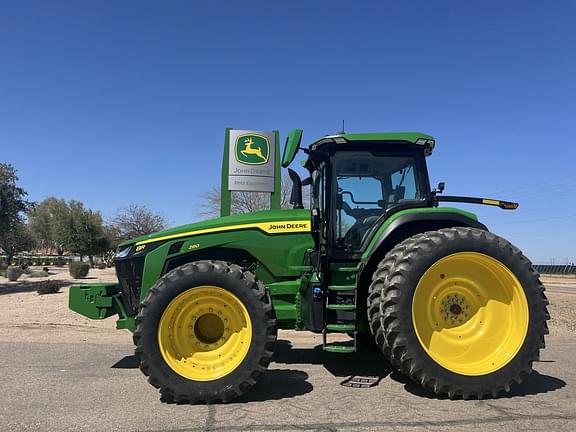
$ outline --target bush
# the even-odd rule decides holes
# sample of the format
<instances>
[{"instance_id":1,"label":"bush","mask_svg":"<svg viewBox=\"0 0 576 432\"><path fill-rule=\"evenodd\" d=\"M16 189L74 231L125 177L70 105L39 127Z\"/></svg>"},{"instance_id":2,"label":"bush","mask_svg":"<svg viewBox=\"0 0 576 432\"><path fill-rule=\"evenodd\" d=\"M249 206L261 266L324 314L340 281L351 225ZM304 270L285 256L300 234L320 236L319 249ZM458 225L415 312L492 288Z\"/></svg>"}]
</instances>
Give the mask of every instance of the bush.
<instances>
[{"instance_id":1,"label":"bush","mask_svg":"<svg viewBox=\"0 0 576 432\"><path fill-rule=\"evenodd\" d=\"M16 281L22 274L22 270L20 267L16 266L9 266L7 270L6 274L9 281Z\"/></svg>"},{"instance_id":2,"label":"bush","mask_svg":"<svg viewBox=\"0 0 576 432\"><path fill-rule=\"evenodd\" d=\"M106 264L104 262L100 262L97 264L97 268L101 270L106 269Z\"/></svg>"},{"instance_id":3,"label":"bush","mask_svg":"<svg viewBox=\"0 0 576 432\"><path fill-rule=\"evenodd\" d=\"M38 283L37 292L39 295L50 294L58 293L60 290L60 285L59 281L53 280L48 280Z\"/></svg>"},{"instance_id":4,"label":"bush","mask_svg":"<svg viewBox=\"0 0 576 432\"><path fill-rule=\"evenodd\" d=\"M89 271L90 266L88 263L80 262L70 262L69 268L69 272L72 277L76 279L79 278L83 278L87 276Z\"/></svg>"}]
</instances>

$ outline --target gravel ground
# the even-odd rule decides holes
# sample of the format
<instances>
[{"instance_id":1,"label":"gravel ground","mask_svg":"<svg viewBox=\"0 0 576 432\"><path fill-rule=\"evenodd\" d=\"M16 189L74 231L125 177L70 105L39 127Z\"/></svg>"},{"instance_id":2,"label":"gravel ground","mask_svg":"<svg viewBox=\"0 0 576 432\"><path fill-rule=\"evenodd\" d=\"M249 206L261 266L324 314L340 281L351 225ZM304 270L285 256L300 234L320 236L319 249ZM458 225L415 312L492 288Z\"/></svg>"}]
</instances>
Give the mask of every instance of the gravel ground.
<instances>
[{"instance_id":1,"label":"gravel ground","mask_svg":"<svg viewBox=\"0 0 576 432\"><path fill-rule=\"evenodd\" d=\"M553 336L574 336L576 333L576 295L563 294L557 293L546 293L550 302L549 309L551 317L549 322L550 334Z\"/></svg>"}]
</instances>

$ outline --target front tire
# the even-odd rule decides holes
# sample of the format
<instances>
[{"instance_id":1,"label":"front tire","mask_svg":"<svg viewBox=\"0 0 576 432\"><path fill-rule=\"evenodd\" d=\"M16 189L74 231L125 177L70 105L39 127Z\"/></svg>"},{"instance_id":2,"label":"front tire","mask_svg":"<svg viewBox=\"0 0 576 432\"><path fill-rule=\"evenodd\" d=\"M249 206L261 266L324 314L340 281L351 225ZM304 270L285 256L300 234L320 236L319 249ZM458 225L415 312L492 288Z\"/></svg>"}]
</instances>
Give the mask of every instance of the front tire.
<instances>
[{"instance_id":1,"label":"front tire","mask_svg":"<svg viewBox=\"0 0 576 432\"><path fill-rule=\"evenodd\" d=\"M165 399L177 402L204 403L227 402L247 392L257 381L265 371L272 357L277 334L275 316L270 298L263 285L255 279L253 274L236 265L220 261L198 261L181 266L164 275L151 289L142 304L136 320L136 329L134 333L135 353L143 373L149 377L149 382L158 389Z\"/></svg>"},{"instance_id":2,"label":"front tire","mask_svg":"<svg viewBox=\"0 0 576 432\"><path fill-rule=\"evenodd\" d=\"M447 394L450 398L495 396L501 391L509 391L513 382L520 383L526 375L532 371L532 363L539 358L539 350L544 347L544 337L548 332L546 321L549 317L544 289L529 260L515 247L505 240L491 233L473 228L457 227L428 232L410 238L393 248L380 264L374 275L370 291L380 293L374 296L378 313L372 313L372 329L382 340L380 345L383 352L394 366L422 386L439 394Z\"/></svg>"}]
</instances>

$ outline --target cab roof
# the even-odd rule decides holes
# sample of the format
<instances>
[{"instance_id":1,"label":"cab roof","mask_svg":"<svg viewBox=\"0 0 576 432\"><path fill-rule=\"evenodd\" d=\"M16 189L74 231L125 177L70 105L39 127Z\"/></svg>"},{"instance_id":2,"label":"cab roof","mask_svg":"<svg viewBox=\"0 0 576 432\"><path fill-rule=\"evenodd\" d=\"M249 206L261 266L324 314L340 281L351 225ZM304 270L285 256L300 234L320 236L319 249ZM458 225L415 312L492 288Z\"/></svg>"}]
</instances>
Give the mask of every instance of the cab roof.
<instances>
[{"instance_id":1,"label":"cab roof","mask_svg":"<svg viewBox=\"0 0 576 432\"><path fill-rule=\"evenodd\" d=\"M384 132L362 133L343 133L332 135L327 135L309 145L309 149L313 151L325 145L334 144L361 143L382 144L391 143L406 143L422 147L426 156L430 156L435 145L434 137L420 132ZM300 148L303 131L302 129L293 129L288 134L281 163L282 167L287 168L294 159L297 152Z\"/></svg>"},{"instance_id":2,"label":"cab roof","mask_svg":"<svg viewBox=\"0 0 576 432\"><path fill-rule=\"evenodd\" d=\"M325 142L334 142L336 138L340 138L350 142L357 141L407 141L411 143L416 144L419 139L430 140L434 140L434 138L430 135L418 132L373 132L369 133L342 133L333 135L329 135L322 137L310 145L321 144Z\"/></svg>"},{"instance_id":3,"label":"cab roof","mask_svg":"<svg viewBox=\"0 0 576 432\"><path fill-rule=\"evenodd\" d=\"M373 132L371 133L342 133L323 137L311 144L309 148L317 148L322 145L331 143L342 144L358 142L384 143L389 142L405 142L417 145L421 145L425 148L425 152L427 156L431 154L435 144L434 138L430 135L418 132Z\"/></svg>"}]
</instances>

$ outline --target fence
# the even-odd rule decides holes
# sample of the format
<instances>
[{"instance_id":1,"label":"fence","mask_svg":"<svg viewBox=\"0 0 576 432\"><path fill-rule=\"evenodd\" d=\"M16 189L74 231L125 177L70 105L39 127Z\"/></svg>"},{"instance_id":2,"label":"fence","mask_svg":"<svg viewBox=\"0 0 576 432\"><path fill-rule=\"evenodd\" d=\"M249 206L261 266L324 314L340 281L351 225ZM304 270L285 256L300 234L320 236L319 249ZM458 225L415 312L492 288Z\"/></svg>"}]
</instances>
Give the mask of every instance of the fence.
<instances>
[{"instance_id":1,"label":"fence","mask_svg":"<svg viewBox=\"0 0 576 432\"><path fill-rule=\"evenodd\" d=\"M538 264L533 266L538 272L542 274L561 275L576 275L576 264L551 265L543 264Z\"/></svg>"}]
</instances>

